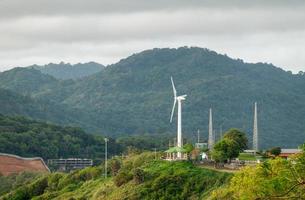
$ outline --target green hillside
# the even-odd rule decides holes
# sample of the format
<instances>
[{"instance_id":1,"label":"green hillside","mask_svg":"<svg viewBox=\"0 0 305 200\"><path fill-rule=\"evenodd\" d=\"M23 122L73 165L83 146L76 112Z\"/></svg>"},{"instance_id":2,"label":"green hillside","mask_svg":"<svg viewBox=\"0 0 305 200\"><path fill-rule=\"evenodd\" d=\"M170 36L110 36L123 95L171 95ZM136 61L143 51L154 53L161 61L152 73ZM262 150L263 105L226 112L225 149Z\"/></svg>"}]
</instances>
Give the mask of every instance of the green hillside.
<instances>
[{"instance_id":1,"label":"green hillside","mask_svg":"<svg viewBox=\"0 0 305 200\"><path fill-rule=\"evenodd\" d=\"M87 168L83 170L73 172L69 174L53 173L48 175L42 176L31 183L12 191L7 195L0 199L33 199L37 200L48 199L68 200L77 199L108 200L137 199L142 200L147 199L171 199L175 200L184 199L204 199L214 189L223 185L229 181L230 174L204 169L198 168L187 162L170 162L159 160L154 160L155 157L153 153L142 153L144 154L130 156L123 160L117 160L120 164L110 165L109 172L112 172L112 177L105 179L103 175L103 167Z\"/></svg>"},{"instance_id":2,"label":"green hillside","mask_svg":"<svg viewBox=\"0 0 305 200\"><path fill-rule=\"evenodd\" d=\"M188 95L183 107L183 133L189 140L194 139L198 128L207 139L208 109L212 106L214 113L214 128L219 138L219 129L226 130L233 127L239 128L247 132L251 143L251 138L253 115L253 105L256 100L258 104L259 144L262 149L272 146L278 146L295 148L305 140L305 76L300 74L294 75L270 64L260 63L252 64L246 63L239 59L235 60L207 49L182 47L177 49L158 49L148 50L131 56L107 67L101 72L79 80L59 81L54 82L34 88L29 94L33 98L54 103L73 111L83 111L79 116L69 115L82 122L87 122L79 125L85 128L89 128L113 136L149 133L175 133L175 123L169 124L169 116L173 101L173 95L169 76L173 76L179 94L184 94ZM5 79L5 88L15 91L20 91L13 83L23 79L27 80L29 76L18 77L10 79ZM0 85L3 86L4 74L0 78Z\"/></svg>"},{"instance_id":3,"label":"green hillside","mask_svg":"<svg viewBox=\"0 0 305 200\"><path fill-rule=\"evenodd\" d=\"M27 157L41 157L45 159L54 158L64 158L75 157L84 158L103 159L104 155L104 138L101 136L86 134L82 129L73 127L63 127L41 122L39 122L22 117L9 117L0 115L0 152L14 154ZM120 146L111 139L109 145L109 154L114 155L122 151Z\"/></svg>"},{"instance_id":4,"label":"green hillside","mask_svg":"<svg viewBox=\"0 0 305 200\"><path fill-rule=\"evenodd\" d=\"M76 79L88 76L101 71L104 69L104 66L98 63L93 62L85 63L80 63L72 65L73 64L67 63L62 62L58 64L50 63L46 65L35 65L29 66L29 68L33 68L38 70L45 74L51 75L52 76L58 79L66 80L67 79Z\"/></svg>"}]
</instances>

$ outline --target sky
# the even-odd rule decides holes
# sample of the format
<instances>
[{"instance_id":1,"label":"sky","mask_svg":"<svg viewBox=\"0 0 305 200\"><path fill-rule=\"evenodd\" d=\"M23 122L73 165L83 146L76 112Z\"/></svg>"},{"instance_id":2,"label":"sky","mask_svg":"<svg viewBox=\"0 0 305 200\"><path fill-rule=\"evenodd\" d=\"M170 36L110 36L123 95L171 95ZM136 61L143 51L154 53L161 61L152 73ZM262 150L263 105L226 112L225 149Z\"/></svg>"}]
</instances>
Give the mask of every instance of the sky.
<instances>
[{"instance_id":1,"label":"sky","mask_svg":"<svg viewBox=\"0 0 305 200\"><path fill-rule=\"evenodd\" d=\"M43 64L65 62L76 63L94 61L105 65L114 63L130 55L147 49L169 47L174 48L184 46L194 46L207 48L234 58L239 58L247 62L262 62L271 63L286 70L290 70L295 73L299 71L305 71L305 0L299 0L204 0L0 0L0 72L18 66L26 66L34 64Z\"/></svg>"}]
</instances>

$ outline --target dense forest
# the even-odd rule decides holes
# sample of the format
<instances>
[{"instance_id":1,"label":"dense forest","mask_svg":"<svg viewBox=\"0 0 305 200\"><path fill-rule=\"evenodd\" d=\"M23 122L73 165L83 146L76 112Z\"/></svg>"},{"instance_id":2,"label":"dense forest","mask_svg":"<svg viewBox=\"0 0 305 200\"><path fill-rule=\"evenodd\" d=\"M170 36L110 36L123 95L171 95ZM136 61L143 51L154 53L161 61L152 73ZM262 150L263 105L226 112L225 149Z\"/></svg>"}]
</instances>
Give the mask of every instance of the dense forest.
<instances>
[{"instance_id":1,"label":"dense forest","mask_svg":"<svg viewBox=\"0 0 305 200\"><path fill-rule=\"evenodd\" d=\"M45 159L56 158L68 158L72 157L85 158L91 158L96 161L100 161L104 159L104 137L100 134L88 134L80 128L65 126L65 127L29 119L21 116L16 116L12 117L0 115L0 152L3 153L15 154L20 156L31 157L41 157ZM169 135L165 134L152 136L148 135L135 135L131 137L120 137L116 139L110 138L108 146L109 157L120 154L128 153L128 151L135 151L140 152L144 150L163 150L168 147Z\"/></svg>"},{"instance_id":2,"label":"dense forest","mask_svg":"<svg viewBox=\"0 0 305 200\"><path fill-rule=\"evenodd\" d=\"M85 133L82 129L74 127L63 127L54 125L47 123L39 122L22 117L7 117L0 114L0 152L14 154L27 157L41 157L45 159L54 158L66 158L73 157L86 158L103 159L104 155L104 138L100 135L93 135ZM115 143L114 139L110 139L109 150L110 155L116 155L122 151L121 146Z\"/></svg>"},{"instance_id":3,"label":"dense forest","mask_svg":"<svg viewBox=\"0 0 305 200\"><path fill-rule=\"evenodd\" d=\"M259 145L261 149L276 146L295 148L304 141L305 125L305 95L304 91L305 83L305 77L302 73L294 75L270 64L260 63L252 64L246 63L239 59L232 59L226 56L207 49L182 47L177 49L154 49L135 54L112 65L107 66L103 71L78 80L59 80L32 68L17 68L0 74L0 87L12 91L48 105L52 105L49 116L42 118L29 111L27 116L48 121L60 122L63 117L62 124L81 126L87 130L116 137L137 134L174 134L176 127L175 123L169 124L169 117L173 99L170 76L173 76L179 94L188 94L183 106L183 133L190 140L195 140L197 129L200 129L204 139L207 139L208 109L212 106L214 117L214 126L216 137L220 137L221 132L233 127L238 128L247 133L251 143L251 136L253 124L253 103L258 102ZM56 115L58 120L51 117L58 107L67 109L61 115Z\"/></svg>"},{"instance_id":4,"label":"dense forest","mask_svg":"<svg viewBox=\"0 0 305 200\"><path fill-rule=\"evenodd\" d=\"M104 66L98 63L93 62L85 63L80 63L72 65L73 64L67 63L62 62L58 64L50 63L46 65L40 66L42 65L35 65L29 66L29 68L33 68L38 70L45 74L51 75L52 76L58 79L66 80L67 79L76 79L88 76L101 71L104 69Z\"/></svg>"}]
</instances>

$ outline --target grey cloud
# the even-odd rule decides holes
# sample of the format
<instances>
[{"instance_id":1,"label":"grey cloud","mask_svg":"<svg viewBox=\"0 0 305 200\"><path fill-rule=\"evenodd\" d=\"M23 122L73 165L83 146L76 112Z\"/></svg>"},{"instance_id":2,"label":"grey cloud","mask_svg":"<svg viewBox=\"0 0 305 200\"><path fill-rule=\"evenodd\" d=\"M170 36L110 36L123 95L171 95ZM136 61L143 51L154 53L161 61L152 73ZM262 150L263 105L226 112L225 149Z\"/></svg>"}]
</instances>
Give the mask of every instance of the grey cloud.
<instances>
[{"instance_id":1,"label":"grey cloud","mask_svg":"<svg viewBox=\"0 0 305 200\"><path fill-rule=\"evenodd\" d=\"M194 8L202 7L201 8L221 7L233 9L235 8L242 9L257 7L268 9L281 8L281 7L288 8L300 8L305 6L305 2L302 0L289 0L291 1L283 0L256 0L254 1L240 0L166 0L0 0L0 18L7 18L37 15L69 15L73 14L77 15L90 14L94 13L96 14L115 13L138 12L160 10L172 10Z\"/></svg>"},{"instance_id":2,"label":"grey cloud","mask_svg":"<svg viewBox=\"0 0 305 200\"><path fill-rule=\"evenodd\" d=\"M159 47L198 46L208 48L253 62L270 62L294 71L305 70L305 60L301 55L305 54L305 40L303 36L305 32L305 1L301 0L286 1L282 0L256 1L234 0L230 1L182 0L94 0L87 1L75 0L0 0L0 70L7 69L17 65L23 66L35 63L42 64L61 61L72 62L79 62L96 61L106 64L112 63L133 53L150 48Z\"/></svg>"}]
</instances>

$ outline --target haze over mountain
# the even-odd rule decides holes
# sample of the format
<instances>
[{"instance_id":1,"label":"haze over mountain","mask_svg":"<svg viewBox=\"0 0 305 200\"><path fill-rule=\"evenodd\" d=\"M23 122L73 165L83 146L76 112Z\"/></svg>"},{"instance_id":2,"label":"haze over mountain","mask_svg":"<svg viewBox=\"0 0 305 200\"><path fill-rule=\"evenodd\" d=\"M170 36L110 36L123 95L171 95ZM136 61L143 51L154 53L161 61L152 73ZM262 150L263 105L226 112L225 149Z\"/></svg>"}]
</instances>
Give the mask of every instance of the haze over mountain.
<instances>
[{"instance_id":1,"label":"haze over mountain","mask_svg":"<svg viewBox=\"0 0 305 200\"><path fill-rule=\"evenodd\" d=\"M261 149L272 146L295 147L305 141L305 76L301 74L295 75L269 64L261 63L252 64L246 63L239 59L235 60L207 49L182 47L177 49L154 49L135 54L112 65L99 72L78 80L58 80L37 70L27 68L11 70L0 74L0 85L4 88L28 96L32 99L53 104L82 114L70 115L82 127L114 136L118 135L169 132L175 132L177 123L169 124L169 117L173 101L173 95L169 76L173 76L179 94L188 94L183 106L183 132L188 139L193 139L198 128L207 139L208 109L212 106L214 113L214 127L219 138L219 129L225 130L232 127L240 128L247 132L251 143L251 138L253 115L253 104L257 100L259 111L259 142ZM39 117L33 115L34 119ZM55 107L54 112L58 111ZM46 118L53 121L54 119Z\"/></svg>"}]
</instances>

